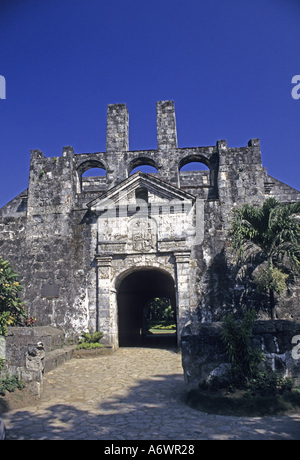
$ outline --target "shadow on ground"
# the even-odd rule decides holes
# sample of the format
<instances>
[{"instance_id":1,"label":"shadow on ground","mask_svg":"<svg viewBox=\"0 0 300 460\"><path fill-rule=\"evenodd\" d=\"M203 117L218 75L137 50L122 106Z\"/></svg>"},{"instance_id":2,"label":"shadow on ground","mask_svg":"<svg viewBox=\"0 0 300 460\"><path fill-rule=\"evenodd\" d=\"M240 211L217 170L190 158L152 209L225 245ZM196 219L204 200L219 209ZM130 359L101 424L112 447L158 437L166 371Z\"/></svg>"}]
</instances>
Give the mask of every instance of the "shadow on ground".
<instances>
[{"instance_id":1,"label":"shadow on ground","mask_svg":"<svg viewBox=\"0 0 300 460\"><path fill-rule=\"evenodd\" d=\"M45 406L39 410L27 409L9 412L3 417L7 426L7 439L50 439L73 440L88 439L111 440L181 440L214 439L300 439L300 432L299 428L300 416L291 416L260 418L241 418L211 415L207 415L187 407L185 403L185 393L181 375L155 375L150 379L138 381L127 394L120 393L106 399L97 405L90 403L76 405L56 404Z\"/></svg>"}]
</instances>

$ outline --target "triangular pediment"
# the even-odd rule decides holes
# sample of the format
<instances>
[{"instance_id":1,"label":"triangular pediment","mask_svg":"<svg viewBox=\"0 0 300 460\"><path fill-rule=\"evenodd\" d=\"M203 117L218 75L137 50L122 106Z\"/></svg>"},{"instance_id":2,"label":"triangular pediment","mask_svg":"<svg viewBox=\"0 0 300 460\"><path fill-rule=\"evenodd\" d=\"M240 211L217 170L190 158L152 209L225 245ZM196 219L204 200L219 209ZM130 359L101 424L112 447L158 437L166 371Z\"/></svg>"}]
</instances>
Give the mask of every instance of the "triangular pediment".
<instances>
[{"instance_id":1,"label":"triangular pediment","mask_svg":"<svg viewBox=\"0 0 300 460\"><path fill-rule=\"evenodd\" d=\"M137 172L103 194L89 203L87 206L93 211L100 211L107 207L110 203L116 206L128 203L134 195L136 190L141 189L147 190L147 191L151 196L152 202L160 202L180 201L185 202L187 201L194 202L196 197L152 175L145 173Z\"/></svg>"}]
</instances>

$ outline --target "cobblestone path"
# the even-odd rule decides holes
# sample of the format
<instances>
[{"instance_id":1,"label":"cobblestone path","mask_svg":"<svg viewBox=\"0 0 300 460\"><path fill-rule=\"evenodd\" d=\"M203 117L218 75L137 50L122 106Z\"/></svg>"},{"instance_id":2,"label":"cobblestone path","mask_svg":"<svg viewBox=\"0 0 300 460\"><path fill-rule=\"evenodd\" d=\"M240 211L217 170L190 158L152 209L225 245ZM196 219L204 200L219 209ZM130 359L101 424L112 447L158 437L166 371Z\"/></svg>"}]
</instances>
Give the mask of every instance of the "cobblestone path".
<instances>
[{"instance_id":1,"label":"cobblestone path","mask_svg":"<svg viewBox=\"0 0 300 460\"><path fill-rule=\"evenodd\" d=\"M169 440L248 439L300 439L300 415L262 418L248 418L207 415L185 406L185 392L180 355L169 350L138 348L121 348L116 353L92 358L73 359L47 374L45 378L43 395L37 406L9 412L3 415L7 430L7 439L66 439L70 440L89 439L112 440Z\"/></svg>"}]
</instances>

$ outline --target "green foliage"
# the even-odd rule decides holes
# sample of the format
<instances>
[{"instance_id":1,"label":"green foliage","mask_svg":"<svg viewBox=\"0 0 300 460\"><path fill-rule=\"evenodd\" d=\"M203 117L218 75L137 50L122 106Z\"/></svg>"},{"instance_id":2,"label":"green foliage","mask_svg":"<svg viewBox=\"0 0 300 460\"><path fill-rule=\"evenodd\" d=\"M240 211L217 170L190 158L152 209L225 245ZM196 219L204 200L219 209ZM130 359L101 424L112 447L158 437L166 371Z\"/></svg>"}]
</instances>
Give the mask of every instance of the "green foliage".
<instances>
[{"instance_id":1,"label":"green foliage","mask_svg":"<svg viewBox=\"0 0 300 460\"><path fill-rule=\"evenodd\" d=\"M291 391L294 385L293 378L283 377L276 371L266 371L264 372L260 372L252 379L248 383L246 396L258 394L262 396L266 395L274 395L281 394L288 391Z\"/></svg>"},{"instance_id":2,"label":"green foliage","mask_svg":"<svg viewBox=\"0 0 300 460\"><path fill-rule=\"evenodd\" d=\"M258 349L253 349L251 342L253 326L256 318L255 312L249 309L245 314L241 322L239 323L234 319L233 315L228 315L224 321L224 327L222 333L222 339L229 359L231 364L230 373L231 380L239 385L248 381L256 375L259 364L264 360L264 355L262 351Z\"/></svg>"},{"instance_id":3,"label":"green foliage","mask_svg":"<svg viewBox=\"0 0 300 460\"><path fill-rule=\"evenodd\" d=\"M274 291L281 295L287 287L286 283L289 278L279 268L281 265L291 272L300 273L300 221L297 217L300 213L300 203L282 204L274 198L270 198L260 207L247 204L235 211L230 233L231 241L231 245L243 262L259 265L265 262L268 264L268 269L258 274L256 281L257 286L261 291L269 289L270 301L271 318L273 318L275 304Z\"/></svg>"},{"instance_id":4,"label":"green foliage","mask_svg":"<svg viewBox=\"0 0 300 460\"><path fill-rule=\"evenodd\" d=\"M265 357L264 353L258 349L253 349L251 344L252 330L256 316L254 312L249 310L245 314L243 319L239 322L234 319L232 315L227 316L224 321L224 328L222 334L222 338L231 366L228 368L226 377L218 377L214 376L207 381L203 381L199 386L200 391L225 392L225 396L236 392L236 390L243 390L243 396L247 398L257 396L274 396L283 394L292 390L293 386L293 378L283 377L276 371L261 371L259 367Z\"/></svg>"},{"instance_id":5,"label":"green foliage","mask_svg":"<svg viewBox=\"0 0 300 460\"><path fill-rule=\"evenodd\" d=\"M150 301L147 305L144 310L144 325L146 330L149 330L151 328L165 324L168 325L176 323L176 315L174 310L170 303L170 298L160 297L162 298L155 298Z\"/></svg>"},{"instance_id":6,"label":"green foliage","mask_svg":"<svg viewBox=\"0 0 300 460\"><path fill-rule=\"evenodd\" d=\"M17 280L19 276L14 271L9 262L0 258L0 335L6 336L8 326L20 326L27 322L28 318L28 314L24 305L20 299L20 294L23 288Z\"/></svg>"},{"instance_id":7,"label":"green foliage","mask_svg":"<svg viewBox=\"0 0 300 460\"><path fill-rule=\"evenodd\" d=\"M5 396L6 392L12 392L16 390L14 389L18 389L22 390L25 386L25 383L21 380L19 379L17 375L14 375L10 377L8 376L0 381L0 395Z\"/></svg>"},{"instance_id":8,"label":"green foliage","mask_svg":"<svg viewBox=\"0 0 300 460\"><path fill-rule=\"evenodd\" d=\"M4 336L4 338L7 334L7 329L9 325L13 324L12 318L10 313L9 311L5 311L0 313L0 335Z\"/></svg>"},{"instance_id":9,"label":"green foliage","mask_svg":"<svg viewBox=\"0 0 300 460\"><path fill-rule=\"evenodd\" d=\"M241 255L247 258L251 258L255 254L259 254L272 265L273 263L277 263L287 258L292 265L293 269L300 272L300 222L296 217L300 212L300 203L282 204L274 198L269 198L260 208L247 204L236 210L235 212L230 234L232 247Z\"/></svg>"},{"instance_id":10,"label":"green foliage","mask_svg":"<svg viewBox=\"0 0 300 460\"><path fill-rule=\"evenodd\" d=\"M99 331L98 332L90 333L83 332L81 333L82 339L80 339L80 342L91 343L97 343L103 336L103 332Z\"/></svg>"},{"instance_id":11,"label":"green foliage","mask_svg":"<svg viewBox=\"0 0 300 460\"><path fill-rule=\"evenodd\" d=\"M154 322L154 323L152 326L150 322L150 327L151 329L164 330L176 330L176 324L170 324L169 321L162 321L159 323Z\"/></svg>"},{"instance_id":12,"label":"green foliage","mask_svg":"<svg viewBox=\"0 0 300 460\"><path fill-rule=\"evenodd\" d=\"M77 349L88 349L101 348L104 346L98 342L100 341L100 340L103 336L103 332L99 331L98 332L90 333L82 332L81 334L82 338L79 341L79 345L78 343Z\"/></svg>"},{"instance_id":13,"label":"green foliage","mask_svg":"<svg viewBox=\"0 0 300 460\"><path fill-rule=\"evenodd\" d=\"M175 314L173 309L171 305L170 304L170 299L162 297L163 298L155 298L149 302L148 306L147 307L147 312L150 321L174 321L175 319Z\"/></svg>"},{"instance_id":14,"label":"green foliage","mask_svg":"<svg viewBox=\"0 0 300 460\"><path fill-rule=\"evenodd\" d=\"M93 343L81 342L77 347L78 350L83 349L87 350L99 348L103 348L103 345L99 343Z\"/></svg>"},{"instance_id":15,"label":"green foliage","mask_svg":"<svg viewBox=\"0 0 300 460\"><path fill-rule=\"evenodd\" d=\"M254 277L254 281L256 285L259 292L263 292L265 291L272 290L280 295L285 291L287 279L289 275L284 273L276 268L271 269L267 268L259 271L259 273Z\"/></svg>"}]
</instances>

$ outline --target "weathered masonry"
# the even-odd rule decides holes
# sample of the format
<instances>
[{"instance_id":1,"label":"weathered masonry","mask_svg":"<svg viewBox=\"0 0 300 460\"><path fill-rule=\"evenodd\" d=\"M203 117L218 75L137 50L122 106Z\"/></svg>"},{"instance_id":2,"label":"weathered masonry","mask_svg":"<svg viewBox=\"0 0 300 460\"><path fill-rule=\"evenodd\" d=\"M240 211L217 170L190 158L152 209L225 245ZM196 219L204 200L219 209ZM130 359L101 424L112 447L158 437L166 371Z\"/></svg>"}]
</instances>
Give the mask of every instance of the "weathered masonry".
<instances>
[{"instance_id":1,"label":"weathered masonry","mask_svg":"<svg viewBox=\"0 0 300 460\"><path fill-rule=\"evenodd\" d=\"M260 205L267 197L274 196L285 203L300 200L299 192L269 175L262 165L259 139L251 139L244 148L228 148L226 140L219 140L212 146L189 148L178 148L174 105L172 101L159 101L157 105L157 150L129 151L129 115L125 104L109 105L107 113L107 144L105 152L75 154L72 147L64 147L62 156L46 158L40 150L32 150L28 188L0 210L0 256L9 260L21 276L25 299L31 315L36 316L38 324L55 326L64 330L66 336L76 336L83 330L103 330L105 344L114 348L127 343L137 343L142 327L143 308L150 299L157 297L168 297L176 310L178 339L184 326L189 323L196 328L199 323L221 320L229 311L237 311L246 300L259 308L262 319L267 310L266 299L253 297L253 292L235 279L228 252L228 231L233 208L247 202ZM278 303L277 318L299 320L298 291L295 285L288 292L282 304ZM142 165L152 166L155 173L134 172L135 168ZM197 170L186 171L185 165L195 161L201 166ZM92 168L99 168L99 176L87 177L85 173Z\"/></svg>"}]
</instances>

